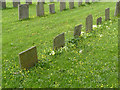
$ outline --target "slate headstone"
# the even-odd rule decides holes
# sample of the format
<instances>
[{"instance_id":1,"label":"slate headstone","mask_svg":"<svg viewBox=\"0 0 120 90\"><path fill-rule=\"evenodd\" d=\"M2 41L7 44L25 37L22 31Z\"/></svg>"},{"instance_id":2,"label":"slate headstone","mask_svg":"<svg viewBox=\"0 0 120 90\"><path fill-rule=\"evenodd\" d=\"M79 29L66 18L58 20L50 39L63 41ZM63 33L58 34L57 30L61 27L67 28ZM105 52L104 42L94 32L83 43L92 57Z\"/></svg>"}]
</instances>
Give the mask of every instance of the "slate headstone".
<instances>
[{"instance_id":1,"label":"slate headstone","mask_svg":"<svg viewBox=\"0 0 120 90\"><path fill-rule=\"evenodd\" d=\"M53 45L53 49L57 50L58 49L65 46L65 37L63 32L62 34L60 34L54 38Z\"/></svg>"},{"instance_id":2,"label":"slate headstone","mask_svg":"<svg viewBox=\"0 0 120 90\"><path fill-rule=\"evenodd\" d=\"M116 4L116 6L114 16L120 16L120 2L119 0Z\"/></svg>"},{"instance_id":3,"label":"slate headstone","mask_svg":"<svg viewBox=\"0 0 120 90\"><path fill-rule=\"evenodd\" d=\"M80 7L81 6L83 1L82 0L78 0L78 7Z\"/></svg>"},{"instance_id":4,"label":"slate headstone","mask_svg":"<svg viewBox=\"0 0 120 90\"><path fill-rule=\"evenodd\" d=\"M37 49L35 45L34 47L32 47L27 50L20 53L19 54L19 61L21 69L25 69L23 68L28 69L29 69L29 68L34 66L38 61L37 54Z\"/></svg>"},{"instance_id":5,"label":"slate headstone","mask_svg":"<svg viewBox=\"0 0 120 90\"><path fill-rule=\"evenodd\" d=\"M26 0L26 3L31 4L32 4L32 0Z\"/></svg>"},{"instance_id":6,"label":"slate headstone","mask_svg":"<svg viewBox=\"0 0 120 90\"><path fill-rule=\"evenodd\" d=\"M37 16L43 16L44 14L44 3L40 1L38 1L36 7L36 12Z\"/></svg>"},{"instance_id":7,"label":"slate headstone","mask_svg":"<svg viewBox=\"0 0 120 90\"><path fill-rule=\"evenodd\" d=\"M74 8L74 0L69 0L69 8L72 9Z\"/></svg>"},{"instance_id":8,"label":"slate headstone","mask_svg":"<svg viewBox=\"0 0 120 90\"><path fill-rule=\"evenodd\" d=\"M6 0L1 0L0 3L0 9L5 9L6 7Z\"/></svg>"},{"instance_id":9,"label":"slate headstone","mask_svg":"<svg viewBox=\"0 0 120 90\"><path fill-rule=\"evenodd\" d=\"M29 4L20 4L22 5L18 5L18 12L19 20L25 19L29 18Z\"/></svg>"},{"instance_id":10,"label":"slate headstone","mask_svg":"<svg viewBox=\"0 0 120 90\"><path fill-rule=\"evenodd\" d=\"M105 21L110 20L110 8L106 8L105 11Z\"/></svg>"},{"instance_id":11,"label":"slate headstone","mask_svg":"<svg viewBox=\"0 0 120 90\"><path fill-rule=\"evenodd\" d=\"M97 25L102 24L102 17L99 17L97 20Z\"/></svg>"},{"instance_id":12,"label":"slate headstone","mask_svg":"<svg viewBox=\"0 0 120 90\"><path fill-rule=\"evenodd\" d=\"M49 4L49 12L52 14L56 13L55 12L55 4Z\"/></svg>"},{"instance_id":13,"label":"slate headstone","mask_svg":"<svg viewBox=\"0 0 120 90\"><path fill-rule=\"evenodd\" d=\"M75 26L74 33L74 38L78 38L81 34L82 25L77 25L79 26Z\"/></svg>"},{"instance_id":14,"label":"slate headstone","mask_svg":"<svg viewBox=\"0 0 120 90\"><path fill-rule=\"evenodd\" d=\"M13 0L13 7L18 7L18 4L20 4L20 0Z\"/></svg>"},{"instance_id":15,"label":"slate headstone","mask_svg":"<svg viewBox=\"0 0 120 90\"><path fill-rule=\"evenodd\" d=\"M60 3L60 11L62 11L66 9L66 2L63 1L65 0L61 0Z\"/></svg>"},{"instance_id":16,"label":"slate headstone","mask_svg":"<svg viewBox=\"0 0 120 90\"><path fill-rule=\"evenodd\" d=\"M94 16L91 15L87 16L86 21L86 32L89 32L93 30L93 17Z\"/></svg>"}]
</instances>

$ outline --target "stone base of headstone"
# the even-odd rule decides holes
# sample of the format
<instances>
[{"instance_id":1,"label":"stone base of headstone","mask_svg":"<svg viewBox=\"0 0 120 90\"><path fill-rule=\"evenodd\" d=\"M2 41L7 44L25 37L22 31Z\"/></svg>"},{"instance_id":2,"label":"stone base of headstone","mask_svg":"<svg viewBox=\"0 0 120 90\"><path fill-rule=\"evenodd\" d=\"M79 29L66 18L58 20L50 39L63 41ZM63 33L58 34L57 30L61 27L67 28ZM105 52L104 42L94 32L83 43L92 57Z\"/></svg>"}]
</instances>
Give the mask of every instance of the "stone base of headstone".
<instances>
[{"instance_id":1,"label":"stone base of headstone","mask_svg":"<svg viewBox=\"0 0 120 90\"><path fill-rule=\"evenodd\" d=\"M49 4L49 12L52 14L56 13L55 12L55 4Z\"/></svg>"},{"instance_id":2,"label":"stone base of headstone","mask_svg":"<svg viewBox=\"0 0 120 90\"><path fill-rule=\"evenodd\" d=\"M74 38L78 38L81 34L82 25L77 25L79 26L75 26L74 33Z\"/></svg>"}]
</instances>

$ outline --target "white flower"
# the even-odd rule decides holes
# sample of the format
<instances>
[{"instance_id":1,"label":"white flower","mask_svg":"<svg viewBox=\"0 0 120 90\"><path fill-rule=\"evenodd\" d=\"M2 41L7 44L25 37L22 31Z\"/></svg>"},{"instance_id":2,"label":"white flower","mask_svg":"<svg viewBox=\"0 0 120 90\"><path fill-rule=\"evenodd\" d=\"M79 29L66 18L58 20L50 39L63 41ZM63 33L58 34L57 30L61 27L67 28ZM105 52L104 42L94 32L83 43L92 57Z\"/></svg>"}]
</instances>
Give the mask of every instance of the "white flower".
<instances>
[{"instance_id":1,"label":"white flower","mask_svg":"<svg viewBox=\"0 0 120 90\"><path fill-rule=\"evenodd\" d=\"M83 50L80 50L79 53L82 53Z\"/></svg>"},{"instance_id":2,"label":"white flower","mask_svg":"<svg viewBox=\"0 0 120 90\"><path fill-rule=\"evenodd\" d=\"M100 34L98 35L101 37L104 35Z\"/></svg>"},{"instance_id":3,"label":"white flower","mask_svg":"<svg viewBox=\"0 0 120 90\"><path fill-rule=\"evenodd\" d=\"M97 25L93 25L93 28L97 28Z\"/></svg>"},{"instance_id":4,"label":"white flower","mask_svg":"<svg viewBox=\"0 0 120 90\"><path fill-rule=\"evenodd\" d=\"M81 32L81 35L85 34L83 33L85 32Z\"/></svg>"},{"instance_id":5,"label":"white flower","mask_svg":"<svg viewBox=\"0 0 120 90\"><path fill-rule=\"evenodd\" d=\"M101 25L98 26L101 27Z\"/></svg>"},{"instance_id":6,"label":"white flower","mask_svg":"<svg viewBox=\"0 0 120 90\"><path fill-rule=\"evenodd\" d=\"M55 55L55 52L53 51L48 55Z\"/></svg>"},{"instance_id":7,"label":"white flower","mask_svg":"<svg viewBox=\"0 0 120 90\"><path fill-rule=\"evenodd\" d=\"M108 28L108 26L105 27Z\"/></svg>"}]
</instances>

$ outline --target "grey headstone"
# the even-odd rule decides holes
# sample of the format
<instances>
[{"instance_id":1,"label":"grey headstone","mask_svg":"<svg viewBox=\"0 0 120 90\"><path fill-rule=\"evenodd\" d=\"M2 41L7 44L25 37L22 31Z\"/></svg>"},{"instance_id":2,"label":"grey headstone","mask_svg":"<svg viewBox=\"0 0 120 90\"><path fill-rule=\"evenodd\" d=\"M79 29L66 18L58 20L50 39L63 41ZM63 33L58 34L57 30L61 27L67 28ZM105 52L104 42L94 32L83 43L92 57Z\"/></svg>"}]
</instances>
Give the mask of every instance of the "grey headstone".
<instances>
[{"instance_id":1,"label":"grey headstone","mask_svg":"<svg viewBox=\"0 0 120 90\"><path fill-rule=\"evenodd\" d=\"M20 0L13 0L13 7L18 7L18 4L20 4Z\"/></svg>"},{"instance_id":2,"label":"grey headstone","mask_svg":"<svg viewBox=\"0 0 120 90\"><path fill-rule=\"evenodd\" d=\"M34 47L32 47L27 50L20 53L19 54L19 61L21 69L25 69L23 68L29 69L29 68L34 66L38 61L37 54L37 50L35 45Z\"/></svg>"},{"instance_id":3,"label":"grey headstone","mask_svg":"<svg viewBox=\"0 0 120 90\"><path fill-rule=\"evenodd\" d=\"M74 0L69 0L69 8L72 9L74 8Z\"/></svg>"},{"instance_id":4,"label":"grey headstone","mask_svg":"<svg viewBox=\"0 0 120 90\"><path fill-rule=\"evenodd\" d=\"M102 17L99 17L97 20L97 25L102 24Z\"/></svg>"},{"instance_id":5,"label":"grey headstone","mask_svg":"<svg viewBox=\"0 0 120 90\"><path fill-rule=\"evenodd\" d=\"M29 4L20 4L22 5L18 5L18 12L19 20L25 19L29 18Z\"/></svg>"},{"instance_id":6,"label":"grey headstone","mask_svg":"<svg viewBox=\"0 0 120 90\"><path fill-rule=\"evenodd\" d=\"M120 2L119 0L116 4L116 6L114 16L120 16Z\"/></svg>"},{"instance_id":7,"label":"grey headstone","mask_svg":"<svg viewBox=\"0 0 120 90\"><path fill-rule=\"evenodd\" d=\"M82 25L77 25L79 26L75 26L74 33L74 38L78 38L81 34Z\"/></svg>"},{"instance_id":8,"label":"grey headstone","mask_svg":"<svg viewBox=\"0 0 120 90\"><path fill-rule=\"evenodd\" d=\"M108 9L105 9L105 21L110 20L110 8L106 8Z\"/></svg>"},{"instance_id":9,"label":"grey headstone","mask_svg":"<svg viewBox=\"0 0 120 90\"><path fill-rule=\"evenodd\" d=\"M62 34L60 34L57 36L55 38L53 42L53 49L57 50L58 49L65 46L65 37L63 32Z\"/></svg>"},{"instance_id":10,"label":"grey headstone","mask_svg":"<svg viewBox=\"0 0 120 90\"><path fill-rule=\"evenodd\" d=\"M36 12L37 16L43 16L44 14L44 3L42 2L37 2L36 8Z\"/></svg>"},{"instance_id":11,"label":"grey headstone","mask_svg":"<svg viewBox=\"0 0 120 90\"><path fill-rule=\"evenodd\" d=\"M63 1L65 0L61 0L60 3L60 11L62 11L66 9L66 2Z\"/></svg>"},{"instance_id":12,"label":"grey headstone","mask_svg":"<svg viewBox=\"0 0 120 90\"><path fill-rule=\"evenodd\" d=\"M32 4L32 0L26 0L26 3L31 4Z\"/></svg>"},{"instance_id":13,"label":"grey headstone","mask_svg":"<svg viewBox=\"0 0 120 90\"><path fill-rule=\"evenodd\" d=\"M89 32L93 30L93 17L94 16L90 15L86 18L86 32Z\"/></svg>"},{"instance_id":14,"label":"grey headstone","mask_svg":"<svg viewBox=\"0 0 120 90\"><path fill-rule=\"evenodd\" d=\"M83 1L82 0L78 0L78 7L80 7L81 6Z\"/></svg>"},{"instance_id":15,"label":"grey headstone","mask_svg":"<svg viewBox=\"0 0 120 90\"><path fill-rule=\"evenodd\" d=\"M0 3L0 9L5 9L6 7L6 0L1 0Z\"/></svg>"},{"instance_id":16,"label":"grey headstone","mask_svg":"<svg viewBox=\"0 0 120 90\"><path fill-rule=\"evenodd\" d=\"M56 13L55 12L55 4L49 4L49 12L52 14Z\"/></svg>"},{"instance_id":17,"label":"grey headstone","mask_svg":"<svg viewBox=\"0 0 120 90\"><path fill-rule=\"evenodd\" d=\"M86 5L87 4L91 2L89 0L85 0Z\"/></svg>"}]
</instances>

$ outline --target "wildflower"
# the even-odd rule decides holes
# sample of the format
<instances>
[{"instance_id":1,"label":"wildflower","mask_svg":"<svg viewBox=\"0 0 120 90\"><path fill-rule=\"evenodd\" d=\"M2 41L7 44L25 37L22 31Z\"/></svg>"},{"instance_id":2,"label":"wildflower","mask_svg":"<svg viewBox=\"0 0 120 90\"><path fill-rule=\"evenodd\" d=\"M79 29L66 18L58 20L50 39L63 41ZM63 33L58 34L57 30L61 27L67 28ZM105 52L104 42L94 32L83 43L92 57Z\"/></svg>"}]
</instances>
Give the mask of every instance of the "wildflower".
<instances>
[{"instance_id":1,"label":"wildflower","mask_svg":"<svg viewBox=\"0 0 120 90\"><path fill-rule=\"evenodd\" d=\"M85 34L83 33L85 32L81 32L81 35Z\"/></svg>"},{"instance_id":2,"label":"wildflower","mask_svg":"<svg viewBox=\"0 0 120 90\"><path fill-rule=\"evenodd\" d=\"M101 37L104 35L100 34L98 35Z\"/></svg>"},{"instance_id":3,"label":"wildflower","mask_svg":"<svg viewBox=\"0 0 120 90\"><path fill-rule=\"evenodd\" d=\"M48 55L55 55L55 52L53 51Z\"/></svg>"},{"instance_id":4,"label":"wildflower","mask_svg":"<svg viewBox=\"0 0 120 90\"><path fill-rule=\"evenodd\" d=\"M82 53L82 50L80 50L79 53Z\"/></svg>"},{"instance_id":5,"label":"wildflower","mask_svg":"<svg viewBox=\"0 0 120 90\"><path fill-rule=\"evenodd\" d=\"M101 25L98 26L101 27Z\"/></svg>"},{"instance_id":6,"label":"wildflower","mask_svg":"<svg viewBox=\"0 0 120 90\"><path fill-rule=\"evenodd\" d=\"M97 28L97 25L93 25L93 28Z\"/></svg>"}]
</instances>

